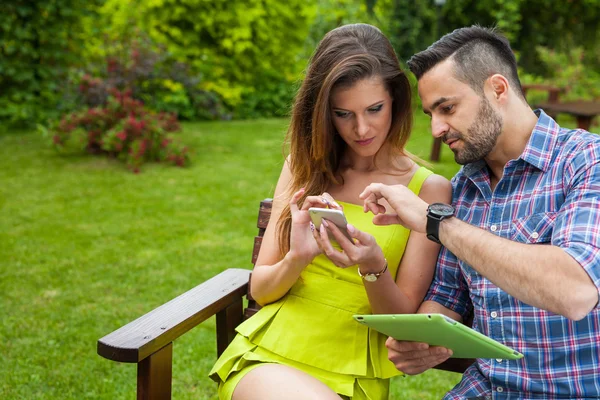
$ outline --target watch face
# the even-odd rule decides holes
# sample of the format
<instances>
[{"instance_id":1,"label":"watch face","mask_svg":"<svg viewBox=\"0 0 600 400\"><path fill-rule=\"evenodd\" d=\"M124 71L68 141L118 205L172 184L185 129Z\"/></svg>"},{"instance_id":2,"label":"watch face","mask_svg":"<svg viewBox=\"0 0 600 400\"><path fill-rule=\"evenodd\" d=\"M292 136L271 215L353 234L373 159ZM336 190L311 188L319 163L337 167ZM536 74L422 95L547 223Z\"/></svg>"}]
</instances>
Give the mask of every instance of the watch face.
<instances>
[{"instance_id":1,"label":"watch face","mask_svg":"<svg viewBox=\"0 0 600 400\"><path fill-rule=\"evenodd\" d=\"M429 206L430 213L431 212L440 216L450 216L454 215L454 209L455 208L450 205L442 203L434 203Z\"/></svg>"},{"instance_id":2,"label":"watch face","mask_svg":"<svg viewBox=\"0 0 600 400\"><path fill-rule=\"evenodd\" d=\"M367 274L365 275L364 276L364 280L368 281L369 282L374 282L376 281L378 277L374 274Z\"/></svg>"}]
</instances>

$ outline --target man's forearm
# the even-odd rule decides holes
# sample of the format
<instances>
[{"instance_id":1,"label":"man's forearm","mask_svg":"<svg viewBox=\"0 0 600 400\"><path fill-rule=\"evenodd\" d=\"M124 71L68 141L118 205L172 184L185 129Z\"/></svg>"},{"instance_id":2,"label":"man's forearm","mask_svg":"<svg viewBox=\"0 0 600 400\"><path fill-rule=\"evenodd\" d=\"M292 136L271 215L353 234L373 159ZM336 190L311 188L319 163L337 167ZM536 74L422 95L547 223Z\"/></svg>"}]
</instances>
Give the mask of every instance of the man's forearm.
<instances>
[{"instance_id":1,"label":"man's forearm","mask_svg":"<svg viewBox=\"0 0 600 400\"><path fill-rule=\"evenodd\" d=\"M461 221L457 218L452 218L442 221L440 227L440 238L444 246L460 259L467 263L479 273L514 297L530 305L556 313L575 320L583 318L596 304L598 300L597 289L586 272L573 258L560 248L549 245L532 245L514 242L497 236Z\"/></svg>"}]
</instances>

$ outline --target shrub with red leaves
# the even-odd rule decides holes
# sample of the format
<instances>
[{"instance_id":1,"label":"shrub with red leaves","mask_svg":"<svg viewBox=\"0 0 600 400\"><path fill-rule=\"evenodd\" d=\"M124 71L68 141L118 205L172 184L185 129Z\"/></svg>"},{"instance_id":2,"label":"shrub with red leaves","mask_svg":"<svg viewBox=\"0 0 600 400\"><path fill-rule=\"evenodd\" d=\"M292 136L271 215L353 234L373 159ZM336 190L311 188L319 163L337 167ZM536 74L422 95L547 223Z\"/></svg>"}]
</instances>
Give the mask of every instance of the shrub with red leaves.
<instances>
[{"instance_id":1,"label":"shrub with red leaves","mask_svg":"<svg viewBox=\"0 0 600 400\"><path fill-rule=\"evenodd\" d=\"M60 150L68 150L85 151L96 154L103 154L123 159L132 171L139 172L142 164L149 161L166 162L183 167L189 163L189 150L172 133L182 130L176 115L168 113L156 113L147 109L142 102L133 98L129 90L121 91L112 88L104 105L83 110L65 115L51 127L52 141L56 148ZM85 83L89 87L93 87L95 81L91 79Z\"/></svg>"}]
</instances>

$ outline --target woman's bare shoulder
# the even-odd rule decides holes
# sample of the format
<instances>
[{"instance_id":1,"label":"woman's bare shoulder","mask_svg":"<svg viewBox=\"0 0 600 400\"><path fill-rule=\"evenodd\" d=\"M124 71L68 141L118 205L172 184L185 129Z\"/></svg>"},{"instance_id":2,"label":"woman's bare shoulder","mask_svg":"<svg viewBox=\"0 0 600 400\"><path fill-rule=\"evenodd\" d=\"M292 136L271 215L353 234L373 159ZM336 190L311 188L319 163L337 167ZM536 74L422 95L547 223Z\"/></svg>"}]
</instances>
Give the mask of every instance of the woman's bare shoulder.
<instances>
[{"instance_id":1,"label":"woman's bare shoulder","mask_svg":"<svg viewBox=\"0 0 600 400\"><path fill-rule=\"evenodd\" d=\"M450 181L446 178L440 175L436 174L430 174L423 183L419 196L425 200L429 200L437 202L449 203L451 202L452 188Z\"/></svg>"}]
</instances>

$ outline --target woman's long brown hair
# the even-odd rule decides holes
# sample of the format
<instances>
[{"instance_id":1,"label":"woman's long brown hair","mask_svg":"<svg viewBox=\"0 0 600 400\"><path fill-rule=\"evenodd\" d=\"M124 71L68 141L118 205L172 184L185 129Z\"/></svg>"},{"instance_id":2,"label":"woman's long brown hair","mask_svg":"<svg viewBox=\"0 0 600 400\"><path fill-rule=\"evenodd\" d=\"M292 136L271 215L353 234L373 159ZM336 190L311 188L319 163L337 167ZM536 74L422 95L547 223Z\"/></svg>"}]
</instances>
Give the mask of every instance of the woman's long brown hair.
<instances>
[{"instance_id":1,"label":"woman's long brown hair","mask_svg":"<svg viewBox=\"0 0 600 400\"><path fill-rule=\"evenodd\" d=\"M392 121L389 134L386 139L392 154L405 155L404 147L409 137L412 126L411 91L410 84L389 41L378 28L365 24L344 25L331 31L320 42L310 60L306 75L295 99L286 141L290 149L289 165L293 179L287 190L289 196L304 186L305 194L299 202L301 205L307 195L319 195L328 189L331 184L343 184L337 174L346 145L342 138L336 133L331 117L330 96L333 89L340 86L350 87L359 80L379 76L383 80L392 99ZM284 256L289 250L290 244L291 216L289 205L286 205L277 223L279 246Z\"/></svg>"}]
</instances>

